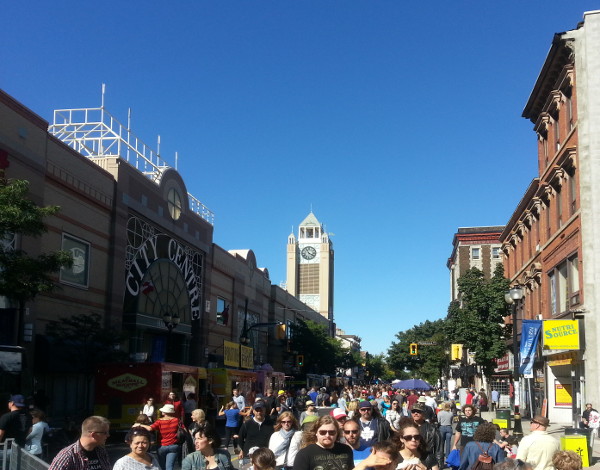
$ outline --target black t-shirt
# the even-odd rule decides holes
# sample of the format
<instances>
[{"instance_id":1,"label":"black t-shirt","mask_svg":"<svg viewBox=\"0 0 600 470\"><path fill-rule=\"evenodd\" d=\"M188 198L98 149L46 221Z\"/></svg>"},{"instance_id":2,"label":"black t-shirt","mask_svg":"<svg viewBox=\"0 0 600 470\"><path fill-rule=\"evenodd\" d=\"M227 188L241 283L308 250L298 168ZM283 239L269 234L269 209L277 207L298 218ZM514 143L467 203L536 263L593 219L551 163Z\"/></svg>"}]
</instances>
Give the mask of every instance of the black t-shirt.
<instances>
[{"instance_id":1,"label":"black t-shirt","mask_svg":"<svg viewBox=\"0 0 600 470\"><path fill-rule=\"evenodd\" d=\"M463 447L469 442L473 441L473 437L476 430L479 425L485 422L482 418L477 416L470 417L472 418L461 417L458 423L456 428L456 432L460 432L461 434L460 446Z\"/></svg>"},{"instance_id":2,"label":"black t-shirt","mask_svg":"<svg viewBox=\"0 0 600 470\"><path fill-rule=\"evenodd\" d=\"M316 444L312 444L300 450L297 454L294 461L294 470L353 470L354 464L352 448L347 445L336 442L332 449L325 449Z\"/></svg>"},{"instance_id":3,"label":"black t-shirt","mask_svg":"<svg viewBox=\"0 0 600 470\"><path fill-rule=\"evenodd\" d=\"M26 437L29 433L32 426L32 420L31 416L26 409L19 409L5 414L0 417L0 429L5 431L4 439L14 439L17 444L21 446L25 446Z\"/></svg>"},{"instance_id":4,"label":"black t-shirt","mask_svg":"<svg viewBox=\"0 0 600 470\"><path fill-rule=\"evenodd\" d=\"M86 457L87 461L87 470L102 470L102 466L96 450L96 449L89 451L82 449L83 453Z\"/></svg>"}]
</instances>

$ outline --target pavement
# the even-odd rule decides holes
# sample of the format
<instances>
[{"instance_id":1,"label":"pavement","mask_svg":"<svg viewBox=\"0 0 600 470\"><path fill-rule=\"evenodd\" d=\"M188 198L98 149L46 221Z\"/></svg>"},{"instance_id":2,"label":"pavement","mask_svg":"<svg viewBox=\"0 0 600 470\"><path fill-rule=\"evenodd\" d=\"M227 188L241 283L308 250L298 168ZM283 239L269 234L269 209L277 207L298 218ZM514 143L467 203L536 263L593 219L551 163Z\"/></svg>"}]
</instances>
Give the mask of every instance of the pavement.
<instances>
[{"instance_id":1,"label":"pavement","mask_svg":"<svg viewBox=\"0 0 600 470\"><path fill-rule=\"evenodd\" d=\"M593 441L591 448L591 455L589 455L590 463L590 468L594 468L600 470L600 438L596 437ZM560 437L565 436L565 430L568 428L573 428L572 423L551 423L549 428L547 429L548 433L560 441ZM522 418L521 422L524 436L530 434L530 419ZM495 412L483 412L481 415L483 419L491 422L495 417Z\"/></svg>"}]
</instances>

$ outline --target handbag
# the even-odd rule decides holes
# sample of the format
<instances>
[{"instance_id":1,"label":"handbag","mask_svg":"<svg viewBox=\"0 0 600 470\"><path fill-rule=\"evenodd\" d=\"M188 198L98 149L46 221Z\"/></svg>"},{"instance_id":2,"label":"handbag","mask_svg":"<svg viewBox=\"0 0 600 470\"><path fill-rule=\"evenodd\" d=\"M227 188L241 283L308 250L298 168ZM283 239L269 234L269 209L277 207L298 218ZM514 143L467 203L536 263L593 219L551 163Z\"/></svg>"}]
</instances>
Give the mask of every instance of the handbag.
<instances>
[{"instance_id":1,"label":"handbag","mask_svg":"<svg viewBox=\"0 0 600 470\"><path fill-rule=\"evenodd\" d=\"M460 465L460 453L458 449L453 449L449 454L446 460L446 464L451 467L459 467Z\"/></svg>"}]
</instances>

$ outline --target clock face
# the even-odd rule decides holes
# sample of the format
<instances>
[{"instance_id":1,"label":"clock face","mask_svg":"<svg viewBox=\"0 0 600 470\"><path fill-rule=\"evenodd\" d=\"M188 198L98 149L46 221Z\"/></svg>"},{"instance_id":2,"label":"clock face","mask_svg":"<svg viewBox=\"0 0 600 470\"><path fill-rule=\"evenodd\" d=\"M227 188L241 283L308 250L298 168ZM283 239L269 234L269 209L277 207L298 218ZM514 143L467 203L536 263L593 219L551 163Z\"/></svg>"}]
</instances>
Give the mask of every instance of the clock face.
<instances>
[{"instance_id":1,"label":"clock face","mask_svg":"<svg viewBox=\"0 0 600 470\"><path fill-rule=\"evenodd\" d=\"M316 256L316 252L315 248L311 246L306 246L308 247L303 248L301 252L302 257L307 260L311 260L312 259Z\"/></svg>"}]
</instances>

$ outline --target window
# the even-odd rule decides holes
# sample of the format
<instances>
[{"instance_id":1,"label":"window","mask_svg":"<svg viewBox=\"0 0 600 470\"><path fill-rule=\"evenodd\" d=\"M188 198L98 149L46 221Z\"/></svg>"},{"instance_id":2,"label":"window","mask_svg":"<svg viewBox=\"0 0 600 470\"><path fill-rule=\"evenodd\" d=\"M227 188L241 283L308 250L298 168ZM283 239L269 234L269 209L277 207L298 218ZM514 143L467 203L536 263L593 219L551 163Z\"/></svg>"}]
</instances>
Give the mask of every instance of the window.
<instances>
[{"instance_id":1,"label":"window","mask_svg":"<svg viewBox=\"0 0 600 470\"><path fill-rule=\"evenodd\" d=\"M168 204L169 212L174 221L180 218L182 210L182 205L181 196L178 191L174 188L170 188L168 192L167 200Z\"/></svg>"},{"instance_id":2,"label":"window","mask_svg":"<svg viewBox=\"0 0 600 470\"><path fill-rule=\"evenodd\" d=\"M568 125L568 130L570 131L573 129L574 125L573 107L572 98L572 88L568 88L565 92L564 94L566 98L566 105Z\"/></svg>"},{"instance_id":3,"label":"window","mask_svg":"<svg viewBox=\"0 0 600 470\"><path fill-rule=\"evenodd\" d=\"M73 264L71 268L61 268L60 275L60 281L63 283L81 287L88 287L88 282L90 247L89 243L75 237L63 233L62 246L62 250L70 252L73 258Z\"/></svg>"},{"instance_id":4,"label":"window","mask_svg":"<svg viewBox=\"0 0 600 470\"><path fill-rule=\"evenodd\" d=\"M548 274L550 289L550 306L551 314L554 315L567 311L572 307L580 303L579 280L579 272L578 259L577 255L573 255L558 265Z\"/></svg>"},{"instance_id":5,"label":"window","mask_svg":"<svg viewBox=\"0 0 600 470\"><path fill-rule=\"evenodd\" d=\"M556 188L556 212L557 224L557 228L560 228L563 224L562 215L563 217L562 204L562 189L560 186Z\"/></svg>"},{"instance_id":6,"label":"window","mask_svg":"<svg viewBox=\"0 0 600 470\"><path fill-rule=\"evenodd\" d=\"M474 260L479 260L480 258L480 248L478 247L472 247L471 250L471 259Z\"/></svg>"},{"instance_id":7,"label":"window","mask_svg":"<svg viewBox=\"0 0 600 470\"><path fill-rule=\"evenodd\" d=\"M560 138L560 127L558 117L558 115L556 115L553 125L555 141L555 151L559 152L561 144Z\"/></svg>"},{"instance_id":8,"label":"window","mask_svg":"<svg viewBox=\"0 0 600 470\"><path fill-rule=\"evenodd\" d=\"M569 199L569 216L571 216L575 213L577 206L577 197L576 190L577 192L575 176L575 171L573 170L569 175L568 183Z\"/></svg>"},{"instance_id":9,"label":"window","mask_svg":"<svg viewBox=\"0 0 600 470\"><path fill-rule=\"evenodd\" d=\"M229 318L229 306L225 299L218 297L216 305L216 323L220 325L227 325Z\"/></svg>"},{"instance_id":10,"label":"window","mask_svg":"<svg viewBox=\"0 0 600 470\"><path fill-rule=\"evenodd\" d=\"M492 247L492 258L495 259L499 259L500 257L500 248L498 247Z\"/></svg>"}]
</instances>

